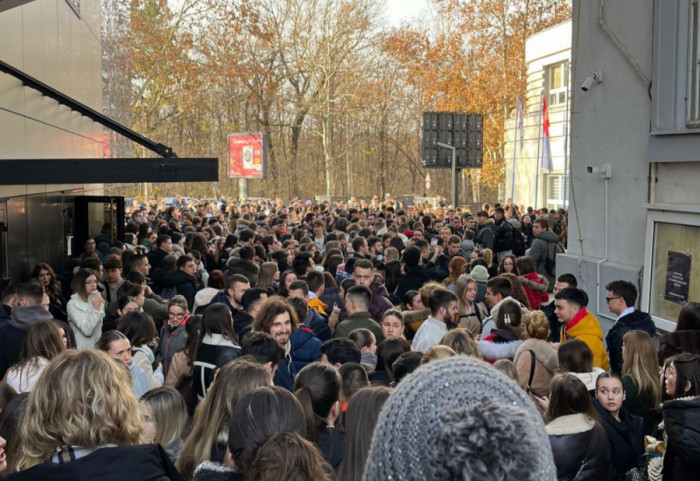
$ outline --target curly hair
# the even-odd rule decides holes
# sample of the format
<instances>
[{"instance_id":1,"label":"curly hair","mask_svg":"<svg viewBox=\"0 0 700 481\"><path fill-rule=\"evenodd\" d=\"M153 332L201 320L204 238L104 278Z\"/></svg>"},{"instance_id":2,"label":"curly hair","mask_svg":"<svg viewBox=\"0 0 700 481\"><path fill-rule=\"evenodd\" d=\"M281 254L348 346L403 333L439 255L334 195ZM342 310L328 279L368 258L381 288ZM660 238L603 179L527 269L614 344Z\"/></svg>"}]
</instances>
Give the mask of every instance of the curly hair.
<instances>
[{"instance_id":1,"label":"curly hair","mask_svg":"<svg viewBox=\"0 0 700 481\"><path fill-rule=\"evenodd\" d=\"M108 444L133 445L142 443L142 421L137 400L133 393L128 373L105 353L97 350L82 351L68 350L59 355L45 368L27 402L26 413L21 423L22 451L19 467L25 469L45 461L61 446L81 446L87 448L94 448Z\"/></svg>"}]
</instances>

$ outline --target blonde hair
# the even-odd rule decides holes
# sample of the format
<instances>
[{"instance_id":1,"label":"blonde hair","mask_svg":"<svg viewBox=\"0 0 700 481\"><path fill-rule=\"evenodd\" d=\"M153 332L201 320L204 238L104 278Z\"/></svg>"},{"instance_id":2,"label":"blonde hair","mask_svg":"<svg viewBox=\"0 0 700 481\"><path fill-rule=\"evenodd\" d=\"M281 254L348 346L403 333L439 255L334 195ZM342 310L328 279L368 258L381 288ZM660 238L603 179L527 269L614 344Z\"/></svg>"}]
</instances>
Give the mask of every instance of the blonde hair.
<instances>
[{"instance_id":1,"label":"blonde hair","mask_svg":"<svg viewBox=\"0 0 700 481\"><path fill-rule=\"evenodd\" d=\"M476 285L476 280L471 276L467 274L461 274L458 278L455 284L455 293L457 297L458 303L458 310L460 315L466 315L470 307L467 302L465 297L468 288L470 284Z\"/></svg>"},{"instance_id":2,"label":"blonde hair","mask_svg":"<svg viewBox=\"0 0 700 481\"><path fill-rule=\"evenodd\" d=\"M638 389L640 394L646 392L652 396L654 407L661 402L662 391L658 371L659 367L655 348L653 340L647 332L638 330L633 330L627 332L623 337L623 345L625 349L625 357L622 368L622 375L630 377Z\"/></svg>"},{"instance_id":3,"label":"blonde hair","mask_svg":"<svg viewBox=\"0 0 700 481\"><path fill-rule=\"evenodd\" d=\"M185 480L192 480L195 468L204 461L210 460L212 448L216 443L226 444L228 440L228 427L235 405L241 397L257 387L270 386L270 376L265 367L251 360L239 358L224 365L219 372L217 378L212 384L206 396L195 412L193 427L183 446L177 465L177 469Z\"/></svg>"},{"instance_id":4,"label":"blonde hair","mask_svg":"<svg viewBox=\"0 0 700 481\"><path fill-rule=\"evenodd\" d=\"M385 249L384 248L383 256L383 260L385 263L394 260L398 260L400 259L400 255L397 249L393 247L389 247Z\"/></svg>"},{"instance_id":5,"label":"blonde hair","mask_svg":"<svg viewBox=\"0 0 700 481\"><path fill-rule=\"evenodd\" d=\"M485 249L481 249L480 254L481 252L481 258L483 258L486 263L488 268L491 268L493 264L493 252L492 250L488 248L483 248Z\"/></svg>"},{"instance_id":6,"label":"blonde hair","mask_svg":"<svg viewBox=\"0 0 700 481\"><path fill-rule=\"evenodd\" d=\"M188 417L187 409L182 395L177 391L171 388L165 387L161 387L149 391L142 396L141 401L148 404L151 409L153 416L153 421L156 426L156 434L155 439L151 442L159 444L166 448L179 439Z\"/></svg>"},{"instance_id":7,"label":"blonde hair","mask_svg":"<svg viewBox=\"0 0 700 481\"><path fill-rule=\"evenodd\" d=\"M427 308L430 304L429 299L433 292L438 289L442 290L446 290L444 285L435 281L431 281L426 283L421 287L419 291L422 303Z\"/></svg>"},{"instance_id":8,"label":"blonde hair","mask_svg":"<svg viewBox=\"0 0 700 481\"><path fill-rule=\"evenodd\" d=\"M420 363L422 365L430 362L458 355L453 349L445 345L438 344L430 348L424 353Z\"/></svg>"},{"instance_id":9,"label":"blonde hair","mask_svg":"<svg viewBox=\"0 0 700 481\"><path fill-rule=\"evenodd\" d=\"M80 351L67 350L57 356L44 370L27 400L26 410L21 422L22 454L19 461L19 469L25 469L48 460L57 448L64 446L81 446L89 449L108 444L133 445L142 443L142 418L127 373L104 352L93 350Z\"/></svg>"},{"instance_id":10,"label":"blonde hair","mask_svg":"<svg viewBox=\"0 0 700 481\"><path fill-rule=\"evenodd\" d=\"M479 359L484 359L478 349L477 345L468 330L459 328L450 330L446 333L444 335L440 341L439 344L450 348L457 354L465 355Z\"/></svg>"},{"instance_id":11,"label":"blonde hair","mask_svg":"<svg viewBox=\"0 0 700 481\"><path fill-rule=\"evenodd\" d=\"M538 310L534 310L524 321L526 331L529 338L544 340L547 340L550 333L550 329L548 321L544 313Z\"/></svg>"}]
</instances>

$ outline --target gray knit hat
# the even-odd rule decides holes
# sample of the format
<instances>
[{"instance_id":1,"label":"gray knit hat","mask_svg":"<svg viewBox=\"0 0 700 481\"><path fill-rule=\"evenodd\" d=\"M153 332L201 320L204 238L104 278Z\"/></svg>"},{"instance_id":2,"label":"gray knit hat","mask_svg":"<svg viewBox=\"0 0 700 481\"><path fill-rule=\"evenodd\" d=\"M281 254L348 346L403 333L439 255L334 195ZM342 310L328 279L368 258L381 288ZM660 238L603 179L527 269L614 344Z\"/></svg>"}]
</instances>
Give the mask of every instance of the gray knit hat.
<instances>
[{"instance_id":1,"label":"gray knit hat","mask_svg":"<svg viewBox=\"0 0 700 481\"><path fill-rule=\"evenodd\" d=\"M556 470L544 424L534 405L522 388L486 363L470 357L457 356L425 364L400 383L382 409L374 434L362 481L406 480L500 481L513 480L556 481Z\"/></svg>"},{"instance_id":2,"label":"gray knit hat","mask_svg":"<svg viewBox=\"0 0 700 481\"><path fill-rule=\"evenodd\" d=\"M485 283L489 280L489 274L487 269L483 266L477 265L470 271L470 275L478 282Z\"/></svg>"}]
</instances>

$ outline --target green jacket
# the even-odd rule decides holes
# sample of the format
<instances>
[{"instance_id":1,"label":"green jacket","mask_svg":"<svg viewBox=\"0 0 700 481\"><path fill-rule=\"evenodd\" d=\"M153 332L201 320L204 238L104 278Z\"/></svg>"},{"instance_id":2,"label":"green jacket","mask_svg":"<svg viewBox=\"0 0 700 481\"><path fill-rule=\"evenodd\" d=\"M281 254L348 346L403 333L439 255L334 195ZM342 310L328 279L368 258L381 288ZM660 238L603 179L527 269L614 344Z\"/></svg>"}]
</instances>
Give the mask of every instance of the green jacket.
<instances>
[{"instance_id":1,"label":"green jacket","mask_svg":"<svg viewBox=\"0 0 700 481\"><path fill-rule=\"evenodd\" d=\"M365 328L370 330L375 336L377 344L381 343L384 339L380 325L375 321L372 318L368 312L357 312L347 318L338 324L333 337L347 337L352 330L359 328Z\"/></svg>"}]
</instances>

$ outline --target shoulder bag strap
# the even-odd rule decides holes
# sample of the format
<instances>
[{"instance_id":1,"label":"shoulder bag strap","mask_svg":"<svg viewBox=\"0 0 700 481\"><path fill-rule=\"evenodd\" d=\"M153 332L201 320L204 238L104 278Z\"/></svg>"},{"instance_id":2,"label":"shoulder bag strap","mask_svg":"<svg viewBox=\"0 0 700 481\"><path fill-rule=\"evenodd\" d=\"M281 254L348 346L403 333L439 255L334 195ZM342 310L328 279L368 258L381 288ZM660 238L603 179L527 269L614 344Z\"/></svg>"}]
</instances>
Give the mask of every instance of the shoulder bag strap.
<instances>
[{"instance_id":1,"label":"shoulder bag strap","mask_svg":"<svg viewBox=\"0 0 700 481\"><path fill-rule=\"evenodd\" d=\"M578 470L573 479L573 481L577 480L587 464L587 461L594 443L595 433L595 425L592 430L591 437L586 454Z\"/></svg>"},{"instance_id":2,"label":"shoulder bag strap","mask_svg":"<svg viewBox=\"0 0 700 481\"><path fill-rule=\"evenodd\" d=\"M530 349L530 350L527 351L529 352L531 356L531 360L529 377L527 385L528 388L531 388L531 385L533 380L536 364L536 357L534 351Z\"/></svg>"}]
</instances>

